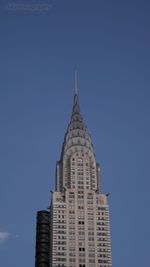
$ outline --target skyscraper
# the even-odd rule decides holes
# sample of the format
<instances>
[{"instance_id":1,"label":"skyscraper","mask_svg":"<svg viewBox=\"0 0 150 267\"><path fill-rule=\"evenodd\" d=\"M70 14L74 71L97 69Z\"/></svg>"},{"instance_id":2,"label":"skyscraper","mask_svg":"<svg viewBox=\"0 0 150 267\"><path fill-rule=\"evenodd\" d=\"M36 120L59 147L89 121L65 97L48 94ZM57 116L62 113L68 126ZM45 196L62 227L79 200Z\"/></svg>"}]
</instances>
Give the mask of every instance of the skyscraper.
<instances>
[{"instance_id":1,"label":"skyscraper","mask_svg":"<svg viewBox=\"0 0 150 267\"><path fill-rule=\"evenodd\" d=\"M60 159L56 164L56 185L55 192L51 192L52 196L49 211L40 211L37 213L36 242L36 252L35 267L112 267L109 216L108 195L101 193L100 173L100 169L99 165L96 161L92 141L84 122L80 110L76 82L75 84L75 89L73 107L71 118L64 139Z\"/></svg>"}]
</instances>

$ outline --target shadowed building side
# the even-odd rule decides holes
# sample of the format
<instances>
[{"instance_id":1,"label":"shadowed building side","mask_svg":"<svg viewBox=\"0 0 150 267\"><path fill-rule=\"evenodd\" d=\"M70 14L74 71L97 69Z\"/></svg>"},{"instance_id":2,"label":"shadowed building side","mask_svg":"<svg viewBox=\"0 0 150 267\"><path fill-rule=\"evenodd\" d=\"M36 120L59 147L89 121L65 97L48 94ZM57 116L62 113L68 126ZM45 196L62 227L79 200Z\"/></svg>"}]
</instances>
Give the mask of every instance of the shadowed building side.
<instances>
[{"instance_id":1,"label":"shadowed building side","mask_svg":"<svg viewBox=\"0 0 150 267\"><path fill-rule=\"evenodd\" d=\"M37 216L36 233L36 250L35 263L35 267L49 267L50 257L50 213L47 211L43 210L37 212Z\"/></svg>"}]
</instances>

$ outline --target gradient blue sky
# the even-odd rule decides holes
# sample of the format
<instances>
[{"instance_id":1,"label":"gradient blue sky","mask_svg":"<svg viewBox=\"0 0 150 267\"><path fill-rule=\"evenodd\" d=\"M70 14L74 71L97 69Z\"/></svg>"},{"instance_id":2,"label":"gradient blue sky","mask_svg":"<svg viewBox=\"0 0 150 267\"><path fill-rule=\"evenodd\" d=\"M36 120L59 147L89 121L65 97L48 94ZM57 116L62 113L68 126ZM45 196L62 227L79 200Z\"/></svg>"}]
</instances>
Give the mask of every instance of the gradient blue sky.
<instances>
[{"instance_id":1,"label":"gradient blue sky","mask_svg":"<svg viewBox=\"0 0 150 267\"><path fill-rule=\"evenodd\" d=\"M149 266L150 232L150 136L150 7L149 1L135 0L118 1L108 0L74 0L11 1L1 0L0 5L0 127L0 138L1 142L0 151L0 267L34 267L34 258L36 210L48 208L50 201L50 188L54 189L55 171L55 163L59 158L64 135L69 121L72 107L73 97L74 69L78 68L78 82L81 110L85 121L92 136L97 159L101 167L101 180L103 192L110 192L110 209L113 267L134 267ZM52 5L48 11L24 10L8 10L8 3L36 4L43 3Z\"/></svg>"}]
</instances>

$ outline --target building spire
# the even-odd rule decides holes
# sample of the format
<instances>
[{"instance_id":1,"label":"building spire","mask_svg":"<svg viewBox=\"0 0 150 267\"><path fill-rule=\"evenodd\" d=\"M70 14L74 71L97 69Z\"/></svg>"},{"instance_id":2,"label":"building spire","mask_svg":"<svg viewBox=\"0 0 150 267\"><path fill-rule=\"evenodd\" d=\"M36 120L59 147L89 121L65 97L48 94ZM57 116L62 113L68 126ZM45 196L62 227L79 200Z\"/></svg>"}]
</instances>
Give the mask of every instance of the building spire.
<instances>
[{"instance_id":1,"label":"building spire","mask_svg":"<svg viewBox=\"0 0 150 267\"><path fill-rule=\"evenodd\" d=\"M78 97L78 93L77 78L77 70L75 70L74 85L74 99L73 110L73 114L75 110L76 110L77 108L80 113L79 102Z\"/></svg>"},{"instance_id":2,"label":"building spire","mask_svg":"<svg viewBox=\"0 0 150 267\"><path fill-rule=\"evenodd\" d=\"M83 119L82 115L80 111L80 107L79 102L77 88L77 74L75 71L74 96L72 111L71 118L66 131L64 140L61 153L61 160L62 162L66 162L64 159L77 151L81 152L90 153L90 155L94 158L95 156L92 141L90 135L86 126Z\"/></svg>"},{"instance_id":3,"label":"building spire","mask_svg":"<svg viewBox=\"0 0 150 267\"><path fill-rule=\"evenodd\" d=\"M75 70L75 75L74 88L74 94L77 95L78 94L77 81L77 70Z\"/></svg>"}]
</instances>

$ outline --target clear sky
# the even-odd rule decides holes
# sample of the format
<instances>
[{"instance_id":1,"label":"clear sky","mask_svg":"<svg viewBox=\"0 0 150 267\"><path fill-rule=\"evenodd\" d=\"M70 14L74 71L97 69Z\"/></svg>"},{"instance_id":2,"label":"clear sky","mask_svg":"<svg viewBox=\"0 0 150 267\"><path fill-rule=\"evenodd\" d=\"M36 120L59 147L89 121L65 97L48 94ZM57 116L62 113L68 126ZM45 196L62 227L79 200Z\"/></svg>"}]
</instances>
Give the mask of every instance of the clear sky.
<instances>
[{"instance_id":1,"label":"clear sky","mask_svg":"<svg viewBox=\"0 0 150 267\"><path fill-rule=\"evenodd\" d=\"M60 157L61 147L72 109L73 97L74 69L78 68L78 83L81 111L93 140L97 160L101 167L101 180L103 193L110 192L110 212L113 267L134 267L149 266L150 232L150 92L150 4L148 0L128 0L124 1L106 0L45 0L39 1L17 0L13 1L1 0L0 7L0 142L0 267L34 267L36 210L48 208L50 201L50 189L54 189L55 173L55 163Z\"/></svg>"}]
</instances>

